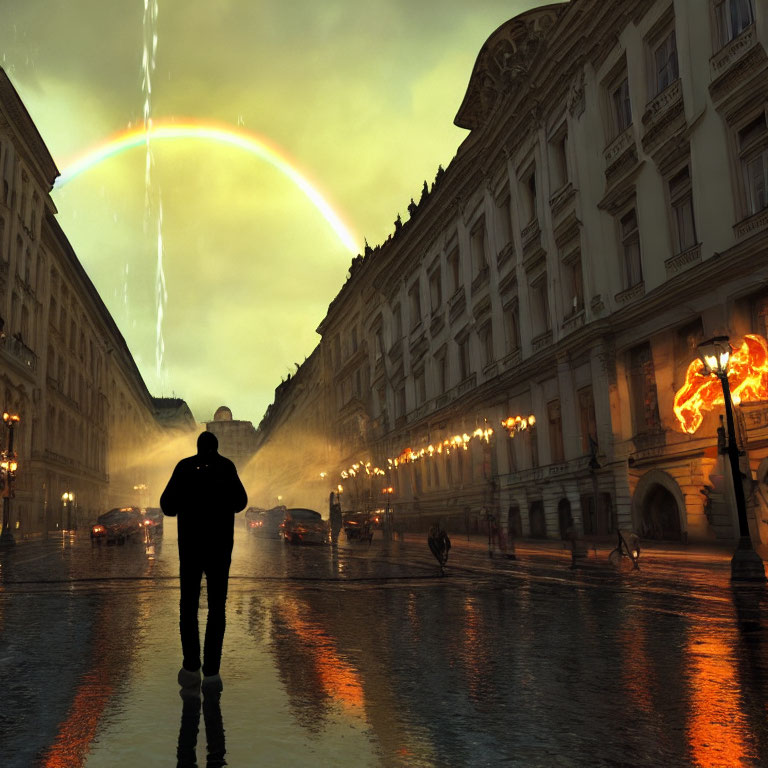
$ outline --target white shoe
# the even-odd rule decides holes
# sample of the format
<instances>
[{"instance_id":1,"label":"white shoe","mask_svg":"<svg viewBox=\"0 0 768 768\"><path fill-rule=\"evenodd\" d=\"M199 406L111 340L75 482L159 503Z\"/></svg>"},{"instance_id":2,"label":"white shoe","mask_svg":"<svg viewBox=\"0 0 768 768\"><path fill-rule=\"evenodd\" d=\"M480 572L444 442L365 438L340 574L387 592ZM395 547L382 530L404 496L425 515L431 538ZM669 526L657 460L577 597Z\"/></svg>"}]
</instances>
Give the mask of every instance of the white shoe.
<instances>
[{"instance_id":1,"label":"white shoe","mask_svg":"<svg viewBox=\"0 0 768 768\"><path fill-rule=\"evenodd\" d=\"M223 689L223 683L220 674L218 674L203 677L202 682L202 691L207 694L214 693L220 693Z\"/></svg>"}]
</instances>

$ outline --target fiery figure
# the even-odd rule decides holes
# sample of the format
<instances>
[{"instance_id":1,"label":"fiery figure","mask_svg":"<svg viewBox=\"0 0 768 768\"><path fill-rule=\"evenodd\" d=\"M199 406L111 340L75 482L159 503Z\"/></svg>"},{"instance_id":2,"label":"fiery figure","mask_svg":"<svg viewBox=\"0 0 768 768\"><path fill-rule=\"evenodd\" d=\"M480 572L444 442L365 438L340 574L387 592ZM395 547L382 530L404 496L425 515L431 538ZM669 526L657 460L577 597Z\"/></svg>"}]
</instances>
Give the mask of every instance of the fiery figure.
<instances>
[{"instance_id":1,"label":"fiery figure","mask_svg":"<svg viewBox=\"0 0 768 768\"><path fill-rule=\"evenodd\" d=\"M751 401L768 399L768 342L763 337L747 333L740 348L731 355L728 373L728 379L734 404L738 404L741 400ZM722 387L718 377L701 375L703 364L700 359L695 359L688 367L684 386L676 393L674 401L674 411L685 432L693 434L703 422L703 412L724 403Z\"/></svg>"}]
</instances>

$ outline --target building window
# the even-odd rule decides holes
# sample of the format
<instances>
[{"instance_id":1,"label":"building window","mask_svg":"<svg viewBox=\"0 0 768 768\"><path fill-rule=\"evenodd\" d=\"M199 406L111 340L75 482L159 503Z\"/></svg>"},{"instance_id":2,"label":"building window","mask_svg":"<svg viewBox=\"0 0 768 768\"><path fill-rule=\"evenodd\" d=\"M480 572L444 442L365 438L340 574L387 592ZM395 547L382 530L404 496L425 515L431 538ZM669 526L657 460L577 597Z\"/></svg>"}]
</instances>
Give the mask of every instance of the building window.
<instances>
[{"instance_id":1,"label":"building window","mask_svg":"<svg viewBox=\"0 0 768 768\"><path fill-rule=\"evenodd\" d=\"M492 324L489 322L481 329L481 334L483 353L483 362L484 366L490 365L494 360Z\"/></svg>"},{"instance_id":2,"label":"building window","mask_svg":"<svg viewBox=\"0 0 768 768\"><path fill-rule=\"evenodd\" d=\"M431 275L429 280L431 309L432 313L435 313L439 311L442 305L441 270L440 272L439 266Z\"/></svg>"},{"instance_id":3,"label":"building window","mask_svg":"<svg viewBox=\"0 0 768 768\"><path fill-rule=\"evenodd\" d=\"M511 218L511 198L507 193L502 199L497 202L497 220L498 242L501 248L503 248L512 241Z\"/></svg>"},{"instance_id":4,"label":"building window","mask_svg":"<svg viewBox=\"0 0 768 768\"><path fill-rule=\"evenodd\" d=\"M658 406L658 400L653 359L650 344L646 343L629 350L629 370L631 405L635 428L635 434L658 431L661 427Z\"/></svg>"},{"instance_id":5,"label":"building window","mask_svg":"<svg viewBox=\"0 0 768 768\"><path fill-rule=\"evenodd\" d=\"M358 330L357 325L353 325L350 332L350 354L356 353L358 349Z\"/></svg>"},{"instance_id":6,"label":"building window","mask_svg":"<svg viewBox=\"0 0 768 768\"><path fill-rule=\"evenodd\" d=\"M628 83L628 78L625 76L611 92L611 100L613 112L615 135L622 134L632 123L632 114Z\"/></svg>"},{"instance_id":7,"label":"building window","mask_svg":"<svg viewBox=\"0 0 768 768\"><path fill-rule=\"evenodd\" d=\"M591 453L590 438L596 445L597 441L597 433L596 420L593 391L591 385L577 390L580 423L581 444L582 454L587 455Z\"/></svg>"},{"instance_id":8,"label":"building window","mask_svg":"<svg viewBox=\"0 0 768 768\"><path fill-rule=\"evenodd\" d=\"M669 183L670 202L672 210L676 253L680 253L696 245L696 236L692 200L692 189L689 170L687 166L671 179Z\"/></svg>"},{"instance_id":9,"label":"building window","mask_svg":"<svg viewBox=\"0 0 768 768\"><path fill-rule=\"evenodd\" d=\"M563 284L565 311L565 317L569 317L581 311L584 305L583 294L583 281L581 255L578 250L563 258Z\"/></svg>"},{"instance_id":10,"label":"building window","mask_svg":"<svg viewBox=\"0 0 768 768\"><path fill-rule=\"evenodd\" d=\"M621 234L624 264L625 290L643 282L640 246L639 233L636 211L633 209L621 218Z\"/></svg>"},{"instance_id":11,"label":"building window","mask_svg":"<svg viewBox=\"0 0 768 768\"><path fill-rule=\"evenodd\" d=\"M457 341L458 347L459 381L463 381L469 377L471 371L469 351L469 336L467 335Z\"/></svg>"},{"instance_id":12,"label":"building window","mask_svg":"<svg viewBox=\"0 0 768 768\"><path fill-rule=\"evenodd\" d=\"M702 318L698 317L695 321L678 328L675 334L674 357L674 369L675 373L674 384L676 389L682 386L685 381L688 367L692 361L698 357L698 345L704 338Z\"/></svg>"},{"instance_id":13,"label":"building window","mask_svg":"<svg viewBox=\"0 0 768 768\"><path fill-rule=\"evenodd\" d=\"M393 342L397 341L403 337L401 304L397 303L393 309L393 329L394 333L393 338Z\"/></svg>"},{"instance_id":14,"label":"building window","mask_svg":"<svg viewBox=\"0 0 768 768\"><path fill-rule=\"evenodd\" d=\"M481 217L471 232L471 249L473 268L473 275L477 276L483 271L487 264L485 250L486 246L485 225L484 217Z\"/></svg>"},{"instance_id":15,"label":"building window","mask_svg":"<svg viewBox=\"0 0 768 768\"><path fill-rule=\"evenodd\" d=\"M521 201L523 205L523 213L526 224L530 223L537 218L536 187L536 181L535 166L532 166L523 177L521 185Z\"/></svg>"},{"instance_id":16,"label":"building window","mask_svg":"<svg viewBox=\"0 0 768 768\"><path fill-rule=\"evenodd\" d=\"M401 386L396 392L395 404L395 408L396 418L404 417L406 408L405 391L405 387Z\"/></svg>"},{"instance_id":17,"label":"building window","mask_svg":"<svg viewBox=\"0 0 768 768\"><path fill-rule=\"evenodd\" d=\"M333 366L337 368L341 365L341 354L340 337L337 333L333 339L332 356Z\"/></svg>"},{"instance_id":18,"label":"building window","mask_svg":"<svg viewBox=\"0 0 768 768\"><path fill-rule=\"evenodd\" d=\"M417 280L411 288L409 292L411 322L410 324L411 330L415 329L419 324L421 320L421 306L419 286L419 281Z\"/></svg>"},{"instance_id":19,"label":"building window","mask_svg":"<svg viewBox=\"0 0 768 768\"><path fill-rule=\"evenodd\" d=\"M551 181L551 189L554 191L558 190L567 184L568 180L567 159L567 134L562 133L550 142L550 159Z\"/></svg>"},{"instance_id":20,"label":"building window","mask_svg":"<svg viewBox=\"0 0 768 768\"><path fill-rule=\"evenodd\" d=\"M744 181L748 214L752 215L762 210L768 206L768 128L765 111L754 120L738 132L740 156Z\"/></svg>"},{"instance_id":21,"label":"building window","mask_svg":"<svg viewBox=\"0 0 768 768\"><path fill-rule=\"evenodd\" d=\"M423 404L426 400L426 382L424 369L422 367L415 375L415 387L416 405L419 406Z\"/></svg>"},{"instance_id":22,"label":"building window","mask_svg":"<svg viewBox=\"0 0 768 768\"><path fill-rule=\"evenodd\" d=\"M509 353L516 352L520 347L519 308L516 299L513 304L505 309L504 314L505 322L506 348Z\"/></svg>"},{"instance_id":23,"label":"building window","mask_svg":"<svg viewBox=\"0 0 768 768\"><path fill-rule=\"evenodd\" d=\"M443 394L447 388L447 378L446 374L447 370L446 365L446 358L444 354L443 355L435 359L436 383L437 389L436 394Z\"/></svg>"},{"instance_id":24,"label":"building window","mask_svg":"<svg viewBox=\"0 0 768 768\"><path fill-rule=\"evenodd\" d=\"M659 94L675 81L679 77L675 30L673 29L656 48L654 52L655 95Z\"/></svg>"},{"instance_id":25,"label":"building window","mask_svg":"<svg viewBox=\"0 0 768 768\"><path fill-rule=\"evenodd\" d=\"M381 327L378 327L375 332L374 340L375 350L375 356L376 360L380 359L383 355L384 351L383 335Z\"/></svg>"},{"instance_id":26,"label":"building window","mask_svg":"<svg viewBox=\"0 0 768 768\"><path fill-rule=\"evenodd\" d=\"M562 463L564 460L564 452L562 428L562 422L561 407L559 399L555 399L547 404L548 421L549 425L550 451L550 458L552 463Z\"/></svg>"},{"instance_id":27,"label":"building window","mask_svg":"<svg viewBox=\"0 0 768 768\"><path fill-rule=\"evenodd\" d=\"M729 42L740 35L744 30L754 22L755 18L753 0L716 0L715 9L720 45L724 46Z\"/></svg>"},{"instance_id":28,"label":"building window","mask_svg":"<svg viewBox=\"0 0 768 768\"><path fill-rule=\"evenodd\" d=\"M448 267L448 273L450 281L449 287L451 296L458 291L461 283L460 278L460 257L458 248L454 248L449 254L447 259Z\"/></svg>"},{"instance_id":29,"label":"building window","mask_svg":"<svg viewBox=\"0 0 768 768\"><path fill-rule=\"evenodd\" d=\"M531 284L531 312L532 324L534 336L538 336L544 333L550 329L550 321L548 299L548 292L547 275L545 271L540 278Z\"/></svg>"}]
</instances>

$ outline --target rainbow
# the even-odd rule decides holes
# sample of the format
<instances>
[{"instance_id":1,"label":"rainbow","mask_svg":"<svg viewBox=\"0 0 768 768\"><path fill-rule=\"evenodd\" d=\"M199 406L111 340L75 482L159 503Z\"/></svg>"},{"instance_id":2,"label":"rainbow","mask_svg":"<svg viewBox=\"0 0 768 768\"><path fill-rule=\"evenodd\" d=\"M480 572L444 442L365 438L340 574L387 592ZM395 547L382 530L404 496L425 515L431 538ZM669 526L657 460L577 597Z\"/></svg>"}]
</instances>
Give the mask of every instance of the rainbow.
<instances>
[{"instance_id":1,"label":"rainbow","mask_svg":"<svg viewBox=\"0 0 768 768\"><path fill-rule=\"evenodd\" d=\"M186 121L182 122L152 122L148 131L142 126L115 133L98 146L89 149L64 167L55 184L55 188L60 188L76 177L105 161L130 149L145 145L147 141L168 140L195 140L210 141L244 150L270 164L292 182L311 202L320 213L345 247L354 255L360 252L359 246L351 232L323 195L298 169L282 150L254 133L224 125Z\"/></svg>"}]
</instances>

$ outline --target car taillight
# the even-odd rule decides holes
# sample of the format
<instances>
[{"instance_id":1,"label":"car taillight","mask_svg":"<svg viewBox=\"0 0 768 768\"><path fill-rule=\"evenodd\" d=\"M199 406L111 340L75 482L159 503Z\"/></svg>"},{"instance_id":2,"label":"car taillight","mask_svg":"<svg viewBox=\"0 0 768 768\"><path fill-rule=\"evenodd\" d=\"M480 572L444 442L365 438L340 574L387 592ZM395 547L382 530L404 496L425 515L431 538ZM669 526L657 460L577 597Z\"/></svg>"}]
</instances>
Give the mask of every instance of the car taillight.
<instances>
[{"instance_id":1,"label":"car taillight","mask_svg":"<svg viewBox=\"0 0 768 768\"><path fill-rule=\"evenodd\" d=\"M96 525L92 527L92 532L95 533L100 533L105 532L105 530L104 526L100 525Z\"/></svg>"},{"instance_id":2,"label":"car taillight","mask_svg":"<svg viewBox=\"0 0 768 768\"><path fill-rule=\"evenodd\" d=\"M153 523L151 520L147 519L143 521L144 526L149 526L153 524Z\"/></svg>"}]
</instances>

